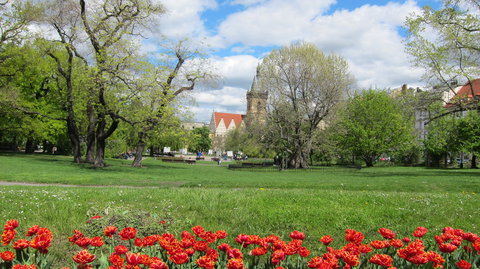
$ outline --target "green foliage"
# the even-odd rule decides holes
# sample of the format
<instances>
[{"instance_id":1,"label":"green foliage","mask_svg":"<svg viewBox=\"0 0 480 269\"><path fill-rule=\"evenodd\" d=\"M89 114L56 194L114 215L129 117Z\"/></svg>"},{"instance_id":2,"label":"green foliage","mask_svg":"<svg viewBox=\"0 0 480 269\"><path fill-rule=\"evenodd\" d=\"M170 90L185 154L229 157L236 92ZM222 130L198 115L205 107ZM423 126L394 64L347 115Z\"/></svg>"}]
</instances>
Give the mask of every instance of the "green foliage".
<instances>
[{"instance_id":1,"label":"green foliage","mask_svg":"<svg viewBox=\"0 0 480 269\"><path fill-rule=\"evenodd\" d=\"M242 142L246 139L246 135L245 131L240 128L236 128L234 129L229 131L226 136L225 141L225 148L226 150L235 151L242 151L243 147L242 146Z\"/></svg>"},{"instance_id":2,"label":"green foliage","mask_svg":"<svg viewBox=\"0 0 480 269\"><path fill-rule=\"evenodd\" d=\"M443 0L442 10L435 10L428 6L424 7L422 14L414 14L407 19L406 26L410 34L407 38L407 52L413 56L416 66L423 68L425 71L425 77L435 84L440 82L447 90L453 90L453 86L448 83L452 80L467 80L476 78L480 75L478 58L480 54L480 48L478 42L480 38L480 18L478 15L480 11L480 6L477 1L463 0Z\"/></svg>"},{"instance_id":3,"label":"green foliage","mask_svg":"<svg viewBox=\"0 0 480 269\"><path fill-rule=\"evenodd\" d=\"M264 131L259 128L266 128L262 125L252 125L248 128L237 128L228 132L225 141L225 148L232 151L241 152L245 154L249 157L266 158L272 158L276 155L274 151L266 147L262 137Z\"/></svg>"},{"instance_id":4,"label":"green foliage","mask_svg":"<svg viewBox=\"0 0 480 269\"><path fill-rule=\"evenodd\" d=\"M316 136L314 140L313 153L311 157L313 163L322 164L328 165L336 163L338 156L347 155L341 153L341 149L337 146L335 134L335 126L331 125L320 131Z\"/></svg>"},{"instance_id":5,"label":"green foliage","mask_svg":"<svg viewBox=\"0 0 480 269\"><path fill-rule=\"evenodd\" d=\"M434 165L438 165L441 158L447 155L451 152L455 152L458 151L458 138L455 134L454 131L456 127L458 119L452 115L439 118L429 123L427 126L428 133L426 137L423 142L429 158L431 162L432 160Z\"/></svg>"},{"instance_id":6,"label":"green foliage","mask_svg":"<svg viewBox=\"0 0 480 269\"><path fill-rule=\"evenodd\" d=\"M414 138L411 123L405 119L400 108L394 100L386 91L367 90L358 94L349 101L342 112L337 127L337 140L340 147L363 159L367 166L372 166L380 155L387 154L403 149L410 146Z\"/></svg>"},{"instance_id":7,"label":"green foliage","mask_svg":"<svg viewBox=\"0 0 480 269\"><path fill-rule=\"evenodd\" d=\"M424 148L421 142L413 139L413 136L411 143L407 143L404 147L401 147L392 152L390 161L392 161L396 164L401 165L407 165L407 166L420 164L424 154Z\"/></svg>"},{"instance_id":8,"label":"green foliage","mask_svg":"<svg viewBox=\"0 0 480 269\"><path fill-rule=\"evenodd\" d=\"M471 110L466 112L464 117L458 119L456 127L454 130L454 132L458 138L458 144L461 150L471 153L478 153L480 150L480 117L479 112L475 110Z\"/></svg>"},{"instance_id":9,"label":"green foliage","mask_svg":"<svg viewBox=\"0 0 480 269\"><path fill-rule=\"evenodd\" d=\"M457 152L464 152L474 154L478 153L480 149L479 141L480 137L480 118L477 111L472 110L449 115L436 119L427 125L428 134L424 141L425 148L429 154L433 165L439 165L440 159L449 156L453 158ZM475 167L474 162L471 166Z\"/></svg>"},{"instance_id":10,"label":"green foliage","mask_svg":"<svg viewBox=\"0 0 480 269\"><path fill-rule=\"evenodd\" d=\"M211 150L212 142L209 135L210 135L210 131L208 127L205 126L200 128L195 128L195 129L191 131L192 135L192 138L188 148L190 152L207 152L210 148Z\"/></svg>"},{"instance_id":11,"label":"green foliage","mask_svg":"<svg viewBox=\"0 0 480 269\"><path fill-rule=\"evenodd\" d=\"M66 130L62 122L57 120L63 118L61 97L62 93L59 91L53 62L41 54L38 42L34 43L26 43L21 46L9 46L1 53L6 59L0 66L0 73L4 75L0 79L0 104L2 104L0 111L1 116L0 123L0 129L2 129L2 138L9 137L11 142L13 137L18 143L27 139L38 141L46 140L56 143L60 136L65 136ZM58 147L59 149L67 151L69 147Z\"/></svg>"},{"instance_id":12,"label":"green foliage","mask_svg":"<svg viewBox=\"0 0 480 269\"><path fill-rule=\"evenodd\" d=\"M184 129L181 125L180 119L173 115L169 117L167 116L160 118L159 124L152 130L148 140L148 145L161 148L166 147L171 147L171 150L179 150L184 147L192 140L190 132Z\"/></svg>"},{"instance_id":13,"label":"green foliage","mask_svg":"<svg viewBox=\"0 0 480 269\"><path fill-rule=\"evenodd\" d=\"M25 1L2 1L0 5L0 25L2 26L0 32L1 37L0 42L0 50L3 50L5 45L12 44L18 44L28 35L24 35L28 30L28 24L34 20L39 18L42 8L42 4L27 0Z\"/></svg>"},{"instance_id":14,"label":"green foliage","mask_svg":"<svg viewBox=\"0 0 480 269\"><path fill-rule=\"evenodd\" d=\"M110 138L107 142L105 150L105 155L110 158L114 158L118 157L121 153L131 152L134 147L135 143L135 133L133 129L129 126L125 124L121 124L117 130Z\"/></svg>"}]
</instances>

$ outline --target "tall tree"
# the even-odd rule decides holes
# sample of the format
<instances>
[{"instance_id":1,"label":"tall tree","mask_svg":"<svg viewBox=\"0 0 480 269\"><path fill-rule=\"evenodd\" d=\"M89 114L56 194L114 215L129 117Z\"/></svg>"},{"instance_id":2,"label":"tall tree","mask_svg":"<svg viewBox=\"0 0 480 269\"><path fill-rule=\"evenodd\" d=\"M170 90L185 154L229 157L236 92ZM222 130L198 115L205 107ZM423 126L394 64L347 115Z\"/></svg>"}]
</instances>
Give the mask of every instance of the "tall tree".
<instances>
[{"instance_id":1,"label":"tall tree","mask_svg":"<svg viewBox=\"0 0 480 269\"><path fill-rule=\"evenodd\" d=\"M442 159L446 160L449 156L452 157L452 153L460 151L457 133L455 130L457 125L458 118L454 115L447 115L449 116L442 117L428 123L427 127L428 133L423 142L426 152L426 161L428 166L439 166ZM447 162L444 163L447 165Z\"/></svg>"},{"instance_id":2,"label":"tall tree","mask_svg":"<svg viewBox=\"0 0 480 269\"><path fill-rule=\"evenodd\" d=\"M199 128L195 128L195 129L191 131L193 135L192 141L191 142L189 146L189 150L193 152L205 152L209 150L211 148L212 142L209 136L210 132L209 128L204 126L204 127Z\"/></svg>"},{"instance_id":3,"label":"tall tree","mask_svg":"<svg viewBox=\"0 0 480 269\"><path fill-rule=\"evenodd\" d=\"M321 123L329 114L334 112L337 105L346 95L352 85L352 78L348 70L348 63L338 55L326 55L313 44L301 42L293 44L271 52L260 65L258 81L261 89L268 92L269 99L268 104L268 116L266 129L268 133L265 137L269 138L271 146L279 152L288 153L288 166L294 168L303 168L308 167L314 134L318 131Z\"/></svg>"},{"instance_id":4,"label":"tall tree","mask_svg":"<svg viewBox=\"0 0 480 269\"><path fill-rule=\"evenodd\" d=\"M337 127L337 139L339 146L362 158L365 162L367 167L373 166L375 162L381 154L388 154L406 145L414 139L413 132L413 127L410 123L404 116L400 108L393 98L384 91L367 90L357 95L346 104L345 108L342 112Z\"/></svg>"},{"instance_id":5,"label":"tall tree","mask_svg":"<svg viewBox=\"0 0 480 269\"><path fill-rule=\"evenodd\" d=\"M267 139L262 139L262 135L264 135L265 129L265 125L263 124L250 123L248 127L244 128L237 128L228 132L225 138L225 149L231 151L240 151L250 157L265 158L271 158L275 156L275 152L274 152L263 143Z\"/></svg>"},{"instance_id":6,"label":"tall tree","mask_svg":"<svg viewBox=\"0 0 480 269\"><path fill-rule=\"evenodd\" d=\"M0 49L4 49L6 44L15 43L19 43L26 36L27 28L30 22L31 22L38 17L41 5L35 5L30 1L16 1L2 0L0 3Z\"/></svg>"},{"instance_id":7,"label":"tall tree","mask_svg":"<svg viewBox=\"0 0 480 269\"><path fill-rule=\"evenodd\" d=\"M15 127L8 129L17 131L20 129L21 123L27 121L32 122L34 116L31 114L27 116L12 110L12 100L21 95L16 78L18 71L27 66L22 62L19 62L19 59L23 59L23 53L26 51L19 47L28 35L28 26L38 15L42 5L35 5L30 1L0 1L0 93L2 109L3 123ZM4 120L7 118L16 118L15 124L12 125ZM16 143L21 136L13 136ZM24 78L33 73L23 74L20 75ZM31 129L32 136L37 129ZM32 127L32 125L25 124L25 127ZM0 137L0 140L2 135L6 135L3 131ZM1 128L5 131L8 128Z\"/></svg>"},{"instance_id":8,"label":"tall tree","mask_svg":"<svg viewBox=\"0 0 480 269\"><path fill-rule=\"evenodd\" d=\"M45 11L37 23L43 26L48 25L57 33L56 40L51 41L51 36L45 36L46 41L44 48L45 54L55 61L57 74L56 78L58 87L63 89L63 102L61 106L66 113L66 120L68 132L74 151L74 160L80 163L80 129L78 121L82 119L87 119L87 161L92 161L92 152L95 148L95 155L94 166L104 166L104 155L106 139L114 132L118 125L120 119L125 119L122 113L129 98L136 95L138 89L134 87L138 74L142 72L142 68L138 59L138 48L135 41L137 36L146 28L156 15L163 13L163 8L159 5L153 4L148 0L107 0L87 3L83 0L52 0L45 3ZM83 110L86 111L86 115L79 115L78 111L80 104L85 104L82 100L87 100ZM83 80L83 84L78 82L82 76L90 76L90 80ZM77 72L79 63L83 63L83 72ZM36 111L28 111L32 114L41 114ZM83 93L86 88L89 94ZM74 96L75 91L80 95ZM1 7L5 4L0 3Z\"/></svg>"},{"instance_id":9,"label":"tall tree","mask_svg":"<svg viewBox=\"0 0 480 269\"><path fill-rule=\"evenodd\" d=\"M3 121L5 129L13 130L16 134L16 142L20 139L26 139L29 146L26 148L26 152L33 152L33 147L34 141L40 141L46 139L52 141L56 140L51 136L56 133L55 129L60 129L54 121L65 119L60 107L61 94L56 79L56 73L54 69L54 62L40 53L36 44L25 42L23 46L10 46L3 51L3 55L8 55L0 66L0 73L4 74L0 79L0 102L5 118L9 118L11 122Z\"/></svg>"},{"instance_id":10,"label":"tall tree","mask_svg":"<svg viewBox=\"0 0 480 269\"><path fill-rule=\"evenodd\" d=\"M157 66L152 66L144 71L141 75L141 79L136 80L132 87L136 89L138 94L131 98L129 109L130 117L121 118L133 126L137 131L137 139L136 154L132 166L137 167L141 167L142 156L147 142L153 134L160 132L163 127L166 131L171 129L170 118L174 123L179 115L180 110L179 101L182 96L193 90L199 82L207 82L216 80L215 74L211 71L207 61L203 57L203 53L187 40L181 40L174 43L168 42L164 44L163 57L158 60ZM148 66L147 62L142 66Z\"/></svg>"},{"instance_id":11,"label":"tall tree","mask_svg":"<svg viewBox=\"0 0 480 269\"><path fill-rule=\"evenodd\" d=\"M57 35L53 41L45 41L43 47L44 53L54 60L56 64L56 69L59 75L57 78L58 81L57 86L63 90L63 102L61 106L66 115L65 121L67 128L67 133L72 146L74 162L79 163L82 161L81 142L81 134L78 111L74 108L83 100L74 92L79 92L84 83L79 83L80 78L87 70L87 60L78 52L77 47L81 43L79 36L82 34L79 22L80 14L78 5L71 1L53 1L47 6L43 17L40 21L49 24L53 29Z\"/></svg>"},{"instance_id":12,"label":"tall tree","mask_svg":"<svg viewBox=\"0 0 480 269\"><path fill-rule=\"evenodd\" d=\"M85 0L79 0L81 20L95 58L95 71L93 78L96 94L95 106L96 110L95 129L96 151L94 165L98 167L104 166L104 154L106 141L116 129L121 118L115 106L116 97L112 90L117 88L119 83L124 83L127 89L130 85L127 77L123 76L125 70L132 68L132 64L137 56L131 43L129 37L141 34L141 30L151 21L153 17L164 12L163 7L148 0L105 0L98 4L91 2L87 5Z\"/></svg>"},{"instance_id":13,"label":"tall tree","mask_svg":"<svg viewBox=\"0 0 480 269\"><path fill-rule=\"evenodd\" d=\"M409 32L407 39L407 52L413 57L415 65L425 70L425 78L433 85L443 85L439 89L444 90L446 89L455 95L456 84L451 81L466 81L471 84L471 80L480 77L480 44L478 41L480 38L480 6L478 0L443 0L443 6L440 10L435 10L428 6L424 7L422 14L411 15L407 20L406 25Z\"/></svg>"},{"instance_id":14,"label":"tall tree","mask_svg":"<svg viewBox=\"0 0 480 269\"><path fill-rule=\"evenodd\" d=\"M410 16L407 20L406 26L410 34L407 38L407 52L413 56L415 66L425 69L425 77L431 84L442 87L435 87L441 91L448 91L454 95L458 94L455 90L457 82L466 83L470 90L471 96L475 96L472 81L480 76L480 35L480 4L478 0L443 0L441 9L435 10L430 7L424 7L422 13ZM479 109L479 98L470 98L465 102L464 96L457 96L457 98L451 98L448 102L453 102L448 110L432 118L432 123L442 117L462 111ZM434 149L437 141L449 141L442 138L446 130L436 129L433 123L431 128L435 131L426 141L428 146L432 147L433 152L441 152ZM474 145L476 136L463 139L470 140ZM445 123L441 121L439 125Z\"/></svg>"},{"instance_id":15,"label":"tall tree","mask_svg":"<svg viewBox=\"0 0 480 269\"><path fill-rule=\"evenodd\" d=\"M458 119L456 128L454 129L454 133L458 139L458 144L460 147L460 149L471 154L472 155L471 162L471 168L477 168L477 156L480 151L480 116L478 112L473 110L467 112L465 116L459 119Z\"/></svg>"}]
</instances>

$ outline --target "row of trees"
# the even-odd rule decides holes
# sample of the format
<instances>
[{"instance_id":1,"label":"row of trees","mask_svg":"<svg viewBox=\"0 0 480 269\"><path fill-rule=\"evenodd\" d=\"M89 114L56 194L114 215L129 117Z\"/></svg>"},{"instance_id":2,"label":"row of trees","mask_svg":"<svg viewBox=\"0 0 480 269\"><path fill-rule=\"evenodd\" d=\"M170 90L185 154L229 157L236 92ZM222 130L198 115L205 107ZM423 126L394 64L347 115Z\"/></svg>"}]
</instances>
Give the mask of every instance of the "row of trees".
<instances>
[{"instance_id":1,"label":"row of trees","mask_svg":"<svg viewBox=\"0 0 480 269\"><path fill-rule=\"evenodd\" d=\"M193 90L199 81L212 79L213 75L204 63L202 54L185 40L175 41L165 40L157 56L142 55L139 50L142 33L158 26L154 24L165 11L162 6L149 0L108 0L88 2L84 0L46 0L33 3L29 1L7 1L0 3L1 20L0 69L1 106L0 139L11 141L19 137L27 137L27 141L56 140L64 134L68 138L75 163L86 161L98 167L105 166L105 151L108 139L114 135L128 141L129 146L135 146L136 156L133 166L139 166L146 144L154 145L171 134L180 134L182 130L178 116L182 109L177 101L183 93ZM28 31L32 28L43 29L39 35Z\"/></svg>"},{"instance_id":2,"label":"row of trees","mask_svg":"<svg viewBox=\"0 0 480 269\"><path fill-rule=\"evenodd\" d=\"M313 127L309 126L308 117L299 115L290 117L288 108L284 107L284 113L277 113L277 110L270 111L265 122L258 123L257 128L250 128L235 130L230 133L227 138L227 148L236 146L235 150L243 151L250 156L268 155L277 153L285 161L283 165L292 168L304 168L309 166L314 159L332 162L352 163L357 159L364 161L367 166L373 166L380 156L393 156L405 162L410 163L414 161L409 154L418 149L418 142L414 125L414 118L402 104L407 93L403 93L399 96L395 96L392 92L371 89L354 93L349 97L339 100L324 118ZM295 138L301 138L301 141L309 141L304 145L294 144ZM259 152L257 148L265 148L267 151ZM292 121L285 121L286 116ZM296 125L301 125L297 130Z\"/></svg>"},{"instance_id":3,"label":"row of trees","mask_svg":"<svg viewBox=\"0 0 480 269\"><path fill-rule=\"evenodd\" d=\"M276 153L286 160L285 167L307 167L313 160L349 164L361 159L367 167L373 166L381 157L397 163L410 165L419 163L422 158L427 165L439 166L442 161L446 164L460 156L461 167L467 156L471 156L471 167L476 169L476 157L480 150L480 117L478 110L472 109L457 113L456 107L444 108L440 97L431 92L408 88L393 90L372 89L356 92L339 103L335 108L310 134L311 140L309 151L304 148L307 155L304 160L305 166L294 166L297 156L292 155L299 148L294 144L289 144L287 138L282 136L282 130L276 129L278 122L277 114L270 112L265 122L259 123L260 127L234 130L227 137L227 148L245 152L250 156L267 156L271 157ZM415 129L415 125L419 112L431 115L426 127L427 135L421 139L421 130ZM293 132L295 123L285 121L283 126ZM305 116L296 120L301 122L309 118Z\"/></svg>"},{"instance_id":4,"label":"row of trees","mask_svg":"<svg viewBox=\"0 0 480 269\"><path fill-rule=\"evenodd\" d=\"M384 155L405 163L414 163L422 154L431 163L438 165L440 159L453 158L456 153L466 152L472 156L472 167L476 167L476 156L479 151L479 121L478 110L479 100L472 81L480 76L480 16L480 3L476 0L444 0L442 9L435 10L427 6L423 9L423 13L409 17L406 23L409 33L406 39L407 51L411 56L415 65L425 70L425 79L433 86L433 90L424 92L407 88L397 92L370 90L353 92L351 78L345 60L335 55L325 55L312 44L298 43L274 51L266 57L260 67L261 89L269 94L268 116L262 127L233 133L227 141L227 145L242 138L240 149L252 155L251 145L265 147L281 154L286 166L296 168L308 167L312 156L327 159L362 159L367 166L372 166L379 157ZM464 81L469 88L469 96L458 96L449 101L449 109L445 109L445 93L456 95L454 81ZM428 116L427 125L428 134L422 141L417 138L420 134L414 128L418 111ZM258 137L264 138L258 143Z\"/></svg>"},{"instance_id":5,"label":"row of trees","mask_svg":"<svg viewBox=\"0 0 480 269\"><path fill-rule=\"evenodd\" d=\"M462 113L461 118L457 115L448 115L432 122L429 127L429 133L424 142L426 150L429 154L429 160L432 165L438 165L442 159L453 158L456 154L459 158L459 162L462 167L465 159L464 153L471 153L472 158L470 160L472 168L477 168L476 159L477 161L477 155L480 151L480 116L477 111L472 110Z\"/></svg>"},{"instance_id":6,"label":"row of trees","mask_svg":"<svg viewBox=\"0 0 480 269\"><path fill-rule=\"evenodd\" d=\"M147 0L105 0L87 3L83 0L46 0L34 3L9 1L0 3L2 33L0 38L1 128L0 138L14 140L21 136L28 137L27 141L60 139L70 143L75 162L87 161L98 167L103 167L107 139L115 138L136 149L134 166L139 166L146 145L159 146L167 140L172 145L194 140L181 130L178 116L181 107L177 100L186 92L193 90L199 81L207 81L215 78L202 61L202 54L182 41L164 47L161 58L148 57L139 53L139 38L143 32L155 26L156 17L163 15L163 8ZM442 9L437 11L427 7L422 14L409 17L406 25L410 34L407 38L407 50L413 57L415 64L425 69L425 76L432 84L439 85L437 93L406 90L396 93L370 90L354 91L354 81L343 58L334 54L325 54L312 44L301 42L272 51L259 66L257 80L258 90L269 92L267 117L243 131L237 130L226 139L229 148L243 151L251 156L278 154L285 166L296 168L308 167L313 157L349 159L362 158L369 167L383 154L411 163L423 148L436 158L446 152L465 151L474 154L478 151L476 126L478 99L460 98L446 111L442 109L441 96L445 89L454 93L453 80L466 81L475 96L472 80L479 76L480 6L476 0L444 0ZM430 132L424 143L419 145L414 128L415 113L419 110L428 111ZM32 37L27 31L32 28L41 28L43 33ZM454 113L467 110L473 111L463 118ZM205 137L206 130L200 131L192 137ZM204 142L202 146L191 146L196 150L206 150ZM453 128L437 127L445 124Z\"/></svg>"}]
</instances>

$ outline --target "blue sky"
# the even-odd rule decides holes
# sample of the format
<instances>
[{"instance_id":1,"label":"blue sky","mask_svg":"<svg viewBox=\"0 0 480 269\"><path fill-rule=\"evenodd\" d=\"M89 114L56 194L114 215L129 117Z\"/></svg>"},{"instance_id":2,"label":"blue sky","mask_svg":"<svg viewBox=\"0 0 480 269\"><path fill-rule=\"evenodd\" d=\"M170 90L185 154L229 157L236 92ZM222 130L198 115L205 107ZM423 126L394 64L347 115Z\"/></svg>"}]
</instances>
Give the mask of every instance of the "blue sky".
<instances>
[{"instance_id":1,"label":"blue sky","mask_svg":"<svg viewBox=\"0 0 480 269\"><path fill-rule=\"evenodd\" d=\"M336 53L345 58L349 63L358 88L394 88L406 84L417 86L423 86L421 79L422 71L411 67L411 59L405 54L403 41L405 32L401 29L408 14L420 13L420 8L427 5L437 8L441 5L439 0L305 0L161 0L169 12L160 19L160 26L150 41L154 45L156 35L162 35L173 38L187 38L208 45L212 52L209 60L222 78L218 86L212 87L199 87L191 95L196 104L189 107L195 121L209 122L212 111L236 113L244 113L246 104L245 95L251 84L257 64L273 49L301 40L311 42L327 53Z\"/></svg>"}]
</instances>

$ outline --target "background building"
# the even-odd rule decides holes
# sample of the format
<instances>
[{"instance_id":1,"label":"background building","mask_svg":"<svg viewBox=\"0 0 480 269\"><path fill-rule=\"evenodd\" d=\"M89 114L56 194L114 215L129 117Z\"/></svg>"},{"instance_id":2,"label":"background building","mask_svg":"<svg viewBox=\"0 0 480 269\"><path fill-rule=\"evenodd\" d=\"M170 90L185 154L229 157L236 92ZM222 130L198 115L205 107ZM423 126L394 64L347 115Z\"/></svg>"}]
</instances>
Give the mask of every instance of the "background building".
<instances>
[{"instance_id":1,"label":"background building","mask_svg":"<svg viewBox=\"0 0 480 269\"><path fill-rule=\"evenodd\" d=\"M203 127L208 126L206 123L200 122L184 122L180 125L186 130L194 130L194 129Z\"/></svg>"},{"instance_id":2,"label":"background building","mask_svg":"<svg viewBox=\"0 0 480 269\"><path fill-rule=\"evenodd\" d=\"M253 80L251 88L246 94L247 104L246 114L238 114L219 112L213 112L211 120L209 125L213 147L213 150L219 152L225 151L225 139L228 133L229 132L237 128L250 128L253 124L266 121L268 93L257 88L257 82L259 74L257 70L257 74Z\"/></svg>"}]
</instances>

